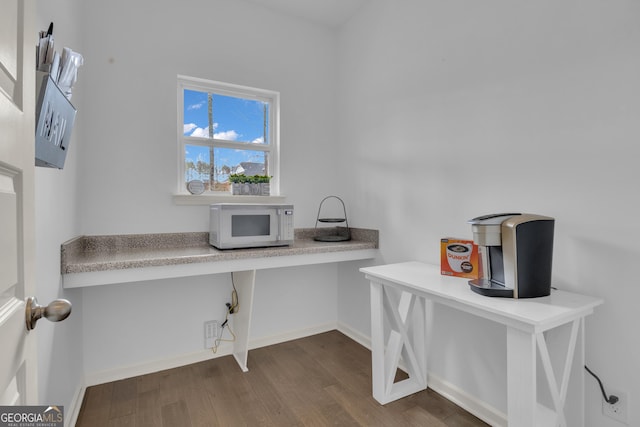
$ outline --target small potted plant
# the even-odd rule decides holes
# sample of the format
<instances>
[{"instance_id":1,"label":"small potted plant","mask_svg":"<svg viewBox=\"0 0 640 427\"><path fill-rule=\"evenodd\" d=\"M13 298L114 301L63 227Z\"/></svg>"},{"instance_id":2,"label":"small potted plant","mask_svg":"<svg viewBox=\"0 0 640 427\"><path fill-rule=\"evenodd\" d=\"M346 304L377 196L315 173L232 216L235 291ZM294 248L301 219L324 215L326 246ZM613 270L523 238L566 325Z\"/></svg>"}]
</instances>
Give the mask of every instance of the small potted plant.
<instances>
[{"instance_id":1,"label":"small potted plant","mask_svg":"<svg viewBox=\"0 0 640 427\"><path fill-rule=\"evenodd\" d=\"M242 174L231 174L229 177L231 194L236 195L249 195L266 196L270 195L270 176L262 175L255 175L249 176Z\"/></svg>"}]
</instances>

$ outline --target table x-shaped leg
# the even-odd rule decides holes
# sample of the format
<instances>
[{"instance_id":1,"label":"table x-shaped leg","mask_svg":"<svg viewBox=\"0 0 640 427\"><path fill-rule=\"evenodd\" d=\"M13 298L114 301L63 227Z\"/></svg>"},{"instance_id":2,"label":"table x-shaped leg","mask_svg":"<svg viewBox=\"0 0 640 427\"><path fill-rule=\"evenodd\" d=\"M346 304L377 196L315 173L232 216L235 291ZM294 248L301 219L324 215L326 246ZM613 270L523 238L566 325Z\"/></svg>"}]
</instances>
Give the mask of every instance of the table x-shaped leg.
<instances>
[{"instance_id":1,"label":"table x-shaped leg","mask_svg":"<svg viewBox=\"0 0 640 427\"><path fill-rule=\"evenodd\" d=\"M509 328L507 336L508 352L508 425L516 427L535 427L543 425L567 427L567 421L564 411L571 372L580 328L584 320L580 318L572 321L570 335L560 384L558 384L552 365L547 343L543 332L531 334ZM536 382L536 346L540 357L555 410L551 411L542 411L537 403Z\"/></svg>"},{"instance_id":2,"label":"table x-shaped leg","mask_svg":"<svg viewBox=\"0 0 640 427\"><path fill-rule=\"evenodd\" d=\"M543 333L536 334L536 338L542 363L554 404L556 415L555 425L563 427L567 426L564 410L570 374L573 362L578 333L582 319L575 319L572 324L569 343L563 371L561 386L559 387L554 374L546 341Z\"/></svg>"},{"instance_id":3,"label":"table x-shaped leg","mask_svg":"<svg viewBox=\"0 0 640 427\"><path fill-rule=\"evenodd\" d=\"M373 395L375 399L384 404L425 389L427 385L427 371L425 321L425 304L424 299L407 292L396 291L381 284L371 282L372 332L372 367ZM408 374L408 378L394 383L395 376L401 360L404 364L403 369ZM384 337L385 333L385 318L388 320L390 331L388 340L385 347Z\"/></svg>"}]
</instances>

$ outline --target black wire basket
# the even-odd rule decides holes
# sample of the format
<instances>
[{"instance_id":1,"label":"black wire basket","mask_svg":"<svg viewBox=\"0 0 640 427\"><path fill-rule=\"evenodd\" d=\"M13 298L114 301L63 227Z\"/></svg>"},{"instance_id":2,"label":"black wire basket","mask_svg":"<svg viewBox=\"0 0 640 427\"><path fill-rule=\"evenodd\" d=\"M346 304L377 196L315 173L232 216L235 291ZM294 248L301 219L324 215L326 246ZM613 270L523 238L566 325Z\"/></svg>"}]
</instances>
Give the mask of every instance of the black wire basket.
<instances>
[{"instance_id":1,"label":"black wire basket","mask_svg":"<svg viewBox=\"0 0 640 427\"><path fill-rule=\"evenodd\" d=\"M351 240L351 235L348 223L346 209L345 205L342 199L336 196L326 196L321 202L319 206L315 227L314 240L324 242L339 242ZM342 206L343 213L343 217L325 217L321 216L322 207L325 201L332 198L338 200ZM318 223L335 224L335 225L345 223L344 227L337 226L332 229L318 227Z\"/></svg>"}]
</instances>

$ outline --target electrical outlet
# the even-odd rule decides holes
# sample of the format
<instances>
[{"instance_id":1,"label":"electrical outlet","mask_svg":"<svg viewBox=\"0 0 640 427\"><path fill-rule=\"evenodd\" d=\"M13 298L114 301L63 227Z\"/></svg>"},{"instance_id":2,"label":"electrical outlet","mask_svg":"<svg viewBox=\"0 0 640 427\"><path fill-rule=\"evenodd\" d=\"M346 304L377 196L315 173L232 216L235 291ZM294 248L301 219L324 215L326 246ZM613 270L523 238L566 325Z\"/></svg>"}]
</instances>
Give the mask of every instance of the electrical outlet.
<instances>
[{"instance_id":1,"label":"electrical outlet","mask_svg":"<svg viewBox=\"0 0 640 427\"><path fill-rule=\"evenodd\" d=\"M618 397L618 401L616 403L612 404L607 403L603 398L602 402L602 410L603 414L626 425L628 424L628 402L627 393L620 391L611 389L607 389L608 395L614 395Z\"/></svg>"},{"instance_id":2,"label":"electrical outlet","mask_svg":"<svg viewBox=\"0 0 640 427\"><path fill-rule=\"evenodd\" d=\"M213 348L215 344L215 341L218 336L218 321L214 320L204 322L204 346L206 349Z\"/></svg>"}]
</instances>

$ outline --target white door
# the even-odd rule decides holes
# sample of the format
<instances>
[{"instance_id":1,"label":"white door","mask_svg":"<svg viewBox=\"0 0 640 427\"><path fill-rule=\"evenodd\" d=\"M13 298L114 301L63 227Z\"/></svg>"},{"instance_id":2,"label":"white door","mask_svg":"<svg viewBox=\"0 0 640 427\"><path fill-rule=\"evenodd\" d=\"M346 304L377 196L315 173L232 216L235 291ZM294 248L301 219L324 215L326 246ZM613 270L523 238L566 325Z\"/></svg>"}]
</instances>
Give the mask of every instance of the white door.
<instances>
[{"instance_id":1,"label":"white door","mask_svg":"<svg viewBox=\"0 0 640 427\"><path fill-rule=\"evenodd\" d=\"M35 336L33 332L27 332L25 324L25 298L34 293L34 166L35 102L35 50L36 36L33 23L33 0L1 0L0 25L0 347L0 405L37 404L36 379Z\"/></svg>"}]
</instances>

